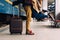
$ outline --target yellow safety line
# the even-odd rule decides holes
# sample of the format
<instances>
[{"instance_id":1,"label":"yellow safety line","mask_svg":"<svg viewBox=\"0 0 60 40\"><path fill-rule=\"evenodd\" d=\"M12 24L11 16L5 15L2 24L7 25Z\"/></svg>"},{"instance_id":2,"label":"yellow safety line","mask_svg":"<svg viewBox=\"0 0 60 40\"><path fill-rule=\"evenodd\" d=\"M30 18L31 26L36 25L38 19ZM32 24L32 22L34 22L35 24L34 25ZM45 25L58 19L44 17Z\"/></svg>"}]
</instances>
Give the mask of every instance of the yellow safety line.
<instances>
[{"instance_id":1,"label":"yellow safety line","mask_svg":"<svg viewBox=\"0 0 60 40\"><path fill-rule=\"evenodd\" d=\"M11 4L13 3L9 0L4 0L7 2Z\"/></svg>"},{"instance_id":2,"label":"yellow safety line","mask_svg":"<svg viewBox=\"0 0 60 40\"><path fill-rule=\"evenodd\" d=\"M10 4L14 4L9 0L4 0ZM18 6L14 6L17 8L18 8Z\"/></svg>"},{"instance_id":3,"label":"yellow safety line","mask_svg":"<svg viewBox=\"0 0 60 40\"><path fill-rule=\"evenodd\" d=\"M18 8L18 6L14 6L17 8Z\"/></svg>"}]
</instances>

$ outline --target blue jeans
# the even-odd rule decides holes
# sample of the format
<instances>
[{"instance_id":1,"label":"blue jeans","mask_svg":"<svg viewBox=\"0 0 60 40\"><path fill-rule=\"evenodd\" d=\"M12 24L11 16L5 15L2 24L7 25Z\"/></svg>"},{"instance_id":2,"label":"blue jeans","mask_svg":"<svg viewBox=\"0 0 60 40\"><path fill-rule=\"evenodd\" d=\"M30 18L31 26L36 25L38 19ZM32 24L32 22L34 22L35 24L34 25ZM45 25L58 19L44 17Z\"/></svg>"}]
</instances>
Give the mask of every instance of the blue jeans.
<instances>
[{"instance_id":1,"label":"blue jeans","mask_svg":"<svg viewBox=\"0 0 60 40\"><path fill-rule=\"evenodd\" d=\"M48 18L48 16L43 14L43 13L40 12L39 14L35 9L32 9L32 16L33 18L40 19L40 20L46 18Z\"/></svg>"}]
</instances>

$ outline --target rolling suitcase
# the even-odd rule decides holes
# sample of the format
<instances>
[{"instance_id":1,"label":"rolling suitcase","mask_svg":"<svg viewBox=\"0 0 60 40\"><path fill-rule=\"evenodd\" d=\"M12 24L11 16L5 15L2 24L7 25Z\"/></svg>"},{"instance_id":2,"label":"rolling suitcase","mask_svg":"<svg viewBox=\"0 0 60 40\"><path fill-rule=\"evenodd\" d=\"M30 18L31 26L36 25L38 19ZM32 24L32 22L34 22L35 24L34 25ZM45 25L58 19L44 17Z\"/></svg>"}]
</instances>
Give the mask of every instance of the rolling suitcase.
<instances>
[{"instance_id":1,"label":"rolling suitcase","mask_svg":"<svg viewBox=\"0 0 60 40\"><path fill-rule=\"evenodd\" d=\"M18 17L14 17L14 13L13 11L13 16L10 23L10 32L11 34L15 33L19 33L22 34L22 30L23 24L22 26L22 21L19 17L19 13L18 12ZM14 8L13 7L13 9L14 9Z\"/></svg>"}]
</instances>

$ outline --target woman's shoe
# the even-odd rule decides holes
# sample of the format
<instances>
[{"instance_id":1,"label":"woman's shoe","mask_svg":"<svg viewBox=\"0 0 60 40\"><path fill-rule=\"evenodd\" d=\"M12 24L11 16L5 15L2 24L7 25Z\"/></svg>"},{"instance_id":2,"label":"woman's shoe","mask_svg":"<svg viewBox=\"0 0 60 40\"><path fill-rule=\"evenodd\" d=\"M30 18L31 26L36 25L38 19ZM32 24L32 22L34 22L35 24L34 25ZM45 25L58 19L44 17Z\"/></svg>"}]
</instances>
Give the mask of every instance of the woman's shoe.
<instances>
[{"instance_id":1,"label":"woman's shoe","mask_svg":"<svg viewBox=\"0 0 60 40\"><path fill-rule=\"evenodd\" d=\"M25 35L33 35L35 34L31 31L29 31L25 33L27 34Z\"/></svg>"}]
</instances>

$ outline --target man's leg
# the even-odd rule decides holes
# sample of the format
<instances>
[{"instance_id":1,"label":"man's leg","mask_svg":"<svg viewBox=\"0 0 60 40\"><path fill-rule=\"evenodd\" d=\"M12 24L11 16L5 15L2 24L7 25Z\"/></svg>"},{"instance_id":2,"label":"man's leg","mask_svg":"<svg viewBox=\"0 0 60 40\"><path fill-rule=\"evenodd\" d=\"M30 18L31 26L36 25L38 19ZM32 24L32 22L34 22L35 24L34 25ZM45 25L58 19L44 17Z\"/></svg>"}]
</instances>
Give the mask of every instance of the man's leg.
<instances>
[{"instance_id":1,"label":"man's leg","mask_svg":"<svg viewBox=\"0 0 60 40\"><path fill-rule=\"evenodd\" d=\"M31 6L25 6L26 13L27 17L26 24L26 34L34 35L32 34L35 34L31 32L33 31L30 30L30 25L32 13L31 8Z\"/></svg>"}]
</instances>

